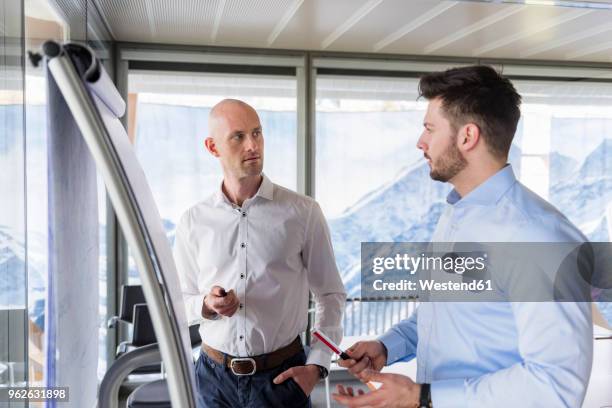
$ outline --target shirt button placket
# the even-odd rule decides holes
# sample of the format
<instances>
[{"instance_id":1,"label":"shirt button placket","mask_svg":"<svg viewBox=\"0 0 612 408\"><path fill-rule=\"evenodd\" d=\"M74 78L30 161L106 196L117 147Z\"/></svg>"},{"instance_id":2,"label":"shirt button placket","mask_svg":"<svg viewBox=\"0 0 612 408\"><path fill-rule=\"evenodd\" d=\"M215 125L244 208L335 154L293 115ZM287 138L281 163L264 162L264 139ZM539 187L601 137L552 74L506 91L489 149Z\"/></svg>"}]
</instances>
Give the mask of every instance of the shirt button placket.
<instances>
[{"instance_id":1,"label":"shirt button placket","mask_svg":"<svg viewBox=\"0 0 612 408\"><path fill-rule=\"evenodd\" d=\"M239 315L241 319L245 322L246 322L246 311L244 305L245 300L243 295L240 300L241 302L239 305ZM240 212L241 217L240 222L241 226L246 226L246 221L247 213L246 211L241 209ZM241 282L244 282L244 286L246 286L246 280L245 282L246 274L246 270L245 270L240 273ZM246 258L246 252L245 254L245 260ZM245 247L246 249L246 245L245 243Z\"/></svg>"},{"instance_id":2,"label":"shirt button placket","mask_svg":"<svg viewBox=\"0 0 612 408\"><path fill-rule=\"evenodd\" d=\"M247 212L242 209L238 209L239 221L239 231L240 247L239 251L240 263L238 290L238 294L240 302L238 318L237 331L238 349L243 356L247 356L246 339L246 311L244 305L246 301L247 263L248 247L247 236Z\"/></svg>"}]
</instances>

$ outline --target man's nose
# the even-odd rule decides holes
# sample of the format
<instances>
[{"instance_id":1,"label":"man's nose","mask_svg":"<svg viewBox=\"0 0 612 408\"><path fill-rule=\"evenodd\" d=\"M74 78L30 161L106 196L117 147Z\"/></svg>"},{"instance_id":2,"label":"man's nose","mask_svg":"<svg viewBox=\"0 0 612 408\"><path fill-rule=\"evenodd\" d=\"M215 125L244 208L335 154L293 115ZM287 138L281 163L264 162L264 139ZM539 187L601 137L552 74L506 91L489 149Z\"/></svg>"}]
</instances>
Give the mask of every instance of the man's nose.
<instances>
[{"instance_id":1,"label":"man's nose","mask_svg":"<svg viewBox=\"0 0 612 408\"><path fill-rule=\"evenodd\" d=\"M426 151L427 147L427 145L424 140L424 135L423 132L417 141L416 147L421 150L424 151Z\"/></svg>"},{"instance_id":2,"label":"man's nose","mask_svg":"<svg viewBox=\"0 0 612 408\"><path fill-rule=\"evenodd\" d=\"M254 137L252 136L247 136L245 142L245 148L250 151L256 151L258 148L258 144Z\"/></svg>"}]
</instances>

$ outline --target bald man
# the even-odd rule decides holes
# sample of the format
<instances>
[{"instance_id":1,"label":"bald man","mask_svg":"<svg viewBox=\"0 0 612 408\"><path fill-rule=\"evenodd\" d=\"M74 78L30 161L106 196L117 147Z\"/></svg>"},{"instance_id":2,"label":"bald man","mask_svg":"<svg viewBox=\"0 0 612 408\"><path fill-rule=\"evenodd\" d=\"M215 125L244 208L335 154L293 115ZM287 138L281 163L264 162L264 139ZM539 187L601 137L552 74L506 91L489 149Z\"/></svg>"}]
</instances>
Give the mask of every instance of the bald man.
<instances>
[{"instance_id":1,"label":"bald man","mask_svg":"<svg viewBox=\"0 0 612 408\"><path fill-rule=\"evenodd\" d=\"M203 341L202 352L196 366L196 375L199 392L199 405L205 407L310 407L310 394L317 382L328 374L331 355L322 343L313 343L306 357L299 336L307 327L309 290L313 293L316 304L315 326L339 343L342 335L341 320L346 294L335 263L328 227L317 201L272 183L263 173L264 141L260 119L252 107L240 100L226 99L217 104L209 114L209 134L204 143L207 151L219 160L224 176L221 186L212 196L189 209L178 224L174 251L184 297L190 321L201 320L200 333Z\"/></svg>"}]
</instances>

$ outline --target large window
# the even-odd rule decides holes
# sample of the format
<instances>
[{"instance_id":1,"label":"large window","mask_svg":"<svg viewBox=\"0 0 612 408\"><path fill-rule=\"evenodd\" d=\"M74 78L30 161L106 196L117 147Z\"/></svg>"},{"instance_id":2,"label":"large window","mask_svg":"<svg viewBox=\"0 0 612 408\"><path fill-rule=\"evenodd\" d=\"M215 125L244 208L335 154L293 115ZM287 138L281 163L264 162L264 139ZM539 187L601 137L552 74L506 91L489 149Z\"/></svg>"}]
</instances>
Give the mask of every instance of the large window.
<instances>
[{"instance_id":1,"label":"large window","mask_svg":"<svg viewBox=\"0 0 612 408\"><path fill-rule=\"evenodd\" d=\"M352 211L358 203L367 198L369 194L397 177L412 164L418 163L423 154L415 148L420 131L426 103L416 101L417 79L338 77L321 76L317 78L316 127L316 195L327 216L333 218Z\"/></svg>"},{"instance_id":2,"label":"large window","mask_svg":"<svg viewBox=\"0 0 612 408\"><path fill-rule=\"evenodd\" d=\"M521 180L540 195L548 200L573 222L592 242L609 242L612 235L612 83L569 82L515 81L516 86L523 97L523 129L524 135L522 156L523 170ZM605 318L612 324L612 302L609 291L605 291L596 303Z\"/></svg>"},{"instance_id":3,"label":"large window","mask_svg":"<svg viewBox=\"0 0 612 408\"><path fill-rule=\"evenodd\" d=\"M443 199L449 189L446 185L428 180L428 168L421 151L416 148L427 103L417 100L417 78L398 78L319 75L316 84L316 160L315 193L329 222L336 259L348 296L343 325L346 336L381 334L394 323L410 315L415 307L414 302L372 302L360 298L360 258L361 242L414 241L429 241L442 207Z\"/></svg>"},{"instance_id":4,"label":"large window","mask_svg":"<svg viewBox=\"0 0 612 408\"><path fill-rule=\"evenodd\" d=\"M525 169L522 180L540 195L548 200L559 209L592 241L609 241L612 221L608 208L612 203L612 84L601 83L527 82L516 81L517 88L523 97L523 130L525 135L522 154Z\"/></svg>"},{"instance_id":5,"label":"large window","mask_svg":"<svg viewBox=\"0 0 612 408\"><path fill-rule=\"evenodd\" d=\"M130 125L128 129L139 160L144 170L151 188L169 239L173 242L175 227L182 213L220 188L222 177L219 161L206 151L204 141L208 133L208 117L211 107L224 98L237 98L251 104L257 111L261 119L265 143L264 162L264 171L273 182L295 190L297 183L297 119L296 82L295 77L213 74L195 74L137 71L132 71L129 76ZM129 282L133 284L139 281L132 257L130 257Z\"/></svg>"},{"instance_id":6,"label":"large window","mask_svg":"<svg viewBox=\"0 0 612 408\"><path fill-rule=\"evenodd\" d=\"M371 241L423 241L429 239L430 230L439 212L440 201L448 188L440 183L423 183L423 178L426 164L421 160L422 154L415 147L419 136L426 103L416 101L416 79L318 76L316 91L316 164L315 193L329 222L337 262L350 300L360 296L360 243ZM370 327L368 316L356 324L353 319L364 314L362 309L368 304L359 304L357 308L349 301L346 326L347 334L359 334L361 328Z\"/></svg>"}]
</instances>

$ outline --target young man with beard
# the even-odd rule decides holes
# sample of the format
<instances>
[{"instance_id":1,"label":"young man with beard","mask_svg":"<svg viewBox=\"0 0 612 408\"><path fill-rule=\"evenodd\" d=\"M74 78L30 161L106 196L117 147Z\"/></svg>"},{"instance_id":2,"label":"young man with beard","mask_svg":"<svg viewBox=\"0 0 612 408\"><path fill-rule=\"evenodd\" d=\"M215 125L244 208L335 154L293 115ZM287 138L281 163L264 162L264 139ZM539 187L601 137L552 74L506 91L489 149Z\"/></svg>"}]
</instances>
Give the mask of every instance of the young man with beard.
<instances>
[{"instance_id":1,"label":"young man with beard","mask_svg":"<svg viewBox=\"0 0 612 408\"><path fill-rule=\"evenodd\" d=\"M196 378L199 390L199 407L310 407L309 395L318 381L326 375L330 364L331 354L324 345L314 342L307 358L298 335L307 328L309 291L313 293L316 306L314 327L321 329L336 341L342 338L341 320L346 294L335 263L328 227L319 205L312 199L274 184L263 174L264 142L261 123L255 110L243 101L227 99L217 104L210 112L209 121L210 136L205 140L206 149L220 161L224 178L217 192L185 213L178 224L175 245L175 256L189 320L204 319L200 326L202 352L196 366Z\"/></svg>"},{"instance_id":2,"label":"young man with beard","mask_svg":"<svg viewBox=\"0 0 612 408\"><path fill-rule=\"evenodd\" d=\"M339 386L335 399L342 404L352 407L519 407L580 407L584 398L592 362L592 323L589 302L509 302L422 302L412 316L396 325L377 340L357 342L347 352L353 358L339 363L363 381L382 382L380 389L367 394ZM433 242L583 242L587 239L559 211L518 182L507 159L520 115L520 97L511 83L487 65L453 69L424 76L419 83L420 94L429 101L422 134L417 143L430 167L432 179L452 184L454 188L447 197L447 203L433 236ZM416 382L405 375L379 373L383 366L415 357L418 361ZM517 274L516 279L531 279L523 275Z\"/></svg>"}]
</instances>

